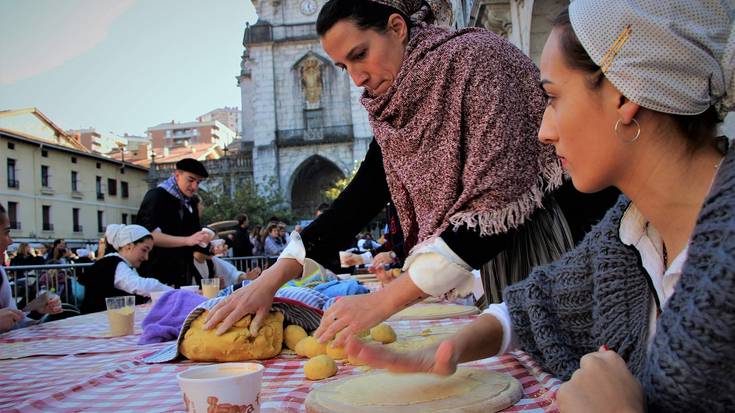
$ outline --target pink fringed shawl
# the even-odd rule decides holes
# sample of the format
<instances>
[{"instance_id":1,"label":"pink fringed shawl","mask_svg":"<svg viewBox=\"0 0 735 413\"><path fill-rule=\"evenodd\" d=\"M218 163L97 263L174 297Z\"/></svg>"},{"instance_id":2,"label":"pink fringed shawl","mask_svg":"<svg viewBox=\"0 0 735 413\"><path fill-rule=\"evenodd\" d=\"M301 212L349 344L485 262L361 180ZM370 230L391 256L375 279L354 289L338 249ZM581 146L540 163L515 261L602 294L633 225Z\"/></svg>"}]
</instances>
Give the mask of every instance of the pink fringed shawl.
<instances>
[{"instance_id":1,"label":"pink fringed shawl","mask_svg":"<svg viewBox=\"0 0 735 413\"><path fill-rule=\"evenodd\" d=\"M504 232L523 223L541 204L543 193L559 186L562 181L562 168L551 147L540 143L536 135L546 104L538 82L538 72L531 60L511 44L492 33L481 29L447 30L424 24L411 28L411 36L399 74L385 95L374 97L365 92L361 100L368 112L375 137L381 148L387 180L409 248L438 236L450 225L478 228L483 236Z\"/></svg>"}]
</instances>

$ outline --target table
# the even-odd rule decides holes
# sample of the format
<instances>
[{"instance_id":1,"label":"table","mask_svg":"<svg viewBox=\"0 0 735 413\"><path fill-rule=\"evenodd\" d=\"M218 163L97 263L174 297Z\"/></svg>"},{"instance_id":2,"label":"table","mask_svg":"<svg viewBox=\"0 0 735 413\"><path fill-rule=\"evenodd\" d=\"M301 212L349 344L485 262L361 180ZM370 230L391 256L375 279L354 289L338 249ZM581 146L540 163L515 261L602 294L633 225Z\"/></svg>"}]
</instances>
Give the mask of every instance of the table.
<instances>
[{"instance_id":1,"label":"table","mask_svg":"<svg viewBox=\"0 0 735 413\"><path fill-rule=\"evenodd\" d=\"M185 361L161 364L146 364L141 359L170 344L164 343L141 346L137 345L142 321L151 307L145 305L136 307L136 334L124 337L108 337L106 313L97 313L57 321L0 334L0 412L87 412L98 411L137 412L160 412L183 411L184 407L175 374L193 366L210 364ZM262 361L265 367L263 389L261 395L261 411L265 413L281 412L288 413L304 412L304 400L311 389L324 383L306 380L303 375L304 359L291 355L281 355L274 359ZM556 412L557 408L553 400L561 381L542 371L530 357L520 351L466 364L507 373L517 378L524 388L524 398L506 412ZM469 323L473 317L445 320L413 320L390 322L400 337L405 332ZM365 368L352 366L338 362L339 372L333 379L361 373Z\"/></svg>"}]
</instances>

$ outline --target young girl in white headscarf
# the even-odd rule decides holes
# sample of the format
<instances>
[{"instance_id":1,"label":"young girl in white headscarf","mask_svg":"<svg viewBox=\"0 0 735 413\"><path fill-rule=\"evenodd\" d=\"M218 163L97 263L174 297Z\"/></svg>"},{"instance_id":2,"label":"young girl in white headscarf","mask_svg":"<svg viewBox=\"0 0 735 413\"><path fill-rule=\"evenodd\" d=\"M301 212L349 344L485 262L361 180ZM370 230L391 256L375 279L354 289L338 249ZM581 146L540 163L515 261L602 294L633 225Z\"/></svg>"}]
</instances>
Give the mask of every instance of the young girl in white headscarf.
<instances>
[{"instance_id":1,"label":"young girl in white headscarf","mask_svg":"<svg viewBox=\"0 0 735 413\"><path fill-rule=\"evenodd\" d=\"M153 246L153 237L147 229L138 225L124 225L112 224L107 227L105 236L108 243L114 247L117 252L107 255L98 261L81 276L79 282L85 286L85 296L81 306L82 314L106 310L105 298L132 294L138 296L136 301L140 303L153 292L173 289L154 278L142 278L137 271L143 261L148 260L148 255Z\"/></svg>"}]
</instances>

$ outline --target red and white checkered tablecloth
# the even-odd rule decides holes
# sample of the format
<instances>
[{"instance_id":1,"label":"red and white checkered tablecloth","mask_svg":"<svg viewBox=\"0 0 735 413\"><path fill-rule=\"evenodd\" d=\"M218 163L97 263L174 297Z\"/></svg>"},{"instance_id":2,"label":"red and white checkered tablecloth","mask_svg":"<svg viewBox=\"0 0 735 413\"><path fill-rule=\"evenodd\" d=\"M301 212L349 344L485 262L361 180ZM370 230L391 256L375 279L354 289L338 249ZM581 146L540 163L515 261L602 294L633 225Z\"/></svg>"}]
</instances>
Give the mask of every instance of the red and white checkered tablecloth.
<instances>
[{"instance_id":1,"label":"red and white checkered tablecloth","mask_svg":"<svg viewBox=\"0 0 735 413\"><path fill-rule=\"evenodd\" d=\"M19 337L17 333L0 335L0 349L7 344L21 340L33 344L32 330L44 332L55 331L68 340L76 339L89 342L85 351L61 356L35 355L22 358L0 360L0 412L93 412L105 411L128 412L159 412L182 411L184 407L176 377L177 373L195 365L208 364L185 361L161 364L145 364L141 359L163 347L166 343L135 347L136 335L120 338L102 338L73 336L99 330L99 326L67 331L55 324L73 325L68 321L33 327ZM311 389L324 383L305 380L303 373L304 359L290 355L282 355L274 359L262 361L265 367L263 387L261 395L261 411L265 413L282 412L304 412L303 402ZM519 380L524 389L524 398L506 412L553 412L557 410L552 399L561 382L542 371L526 354L518 352L469 363L469 366L487 368L509 374ZM399 337L403 334L413 334L428 329L440 332L471 322L471 317L451 320L411 320L391 322ZM331 380L362 373L364 369L339 362L339 373ZM77 328L87 318L88 322L102 322L98 314L76 317L74 324ZM108 351L98 351L94 342L108 343ZM37 338L37 343L50 338L44 333ZM52 340L43 345L55 345Z\"/></svg>"}]
</instances>

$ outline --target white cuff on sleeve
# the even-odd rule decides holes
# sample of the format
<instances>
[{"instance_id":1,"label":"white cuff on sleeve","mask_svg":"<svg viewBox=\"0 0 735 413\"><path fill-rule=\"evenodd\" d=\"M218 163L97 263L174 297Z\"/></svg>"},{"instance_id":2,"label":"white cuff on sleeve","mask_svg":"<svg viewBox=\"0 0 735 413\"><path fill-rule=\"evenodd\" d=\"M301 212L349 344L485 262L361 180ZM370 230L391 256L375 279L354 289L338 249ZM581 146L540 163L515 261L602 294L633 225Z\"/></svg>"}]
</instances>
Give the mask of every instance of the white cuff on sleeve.
<instances>
[{"instance_id":1,"label":"white cuff on sleeve","mask_svg":"<svg viewBox=\"0 0 735 413\"><path fill-rule=\"evenodd\" d=\"M413 251L404 264L403 271L408 272L411 279L419 289L432 296L440 296L454 290L457 296L466 296L472 292L474 278L471 272L472 268L453 252L441 238L438 237L431 242L420 246Z\"/></svg>"},{"instance_id":2,"label":"white cuff on sleeve","mask_svg":"<svg viewBox=\"0 0 735 413\"><path fill-rule=\"evenodd\" d=\"M279 256L279 259L284 258L294 259L298 262L303 266L306 255L304 246L300 235L297 231L293 231L290 235L290 241L282 252Z\"/></svg>"},{"instance_id":3,"label":"white cuff on sleeve","mask_svg":"<svg viewBox=\"0 0 735 413\"><path fill-rule=\"evenodd\" d=\"M498 356L518 348L517 337L514 332L508 309L506 303L501 303L499 304L490 304L488 308L482 313L494 316L501 324L503 332L503 337L500 350L499 349Z\"/></svg>"},{"instance_id":4,"label":"white cuff on sleeve","mask_svg":"<svg viewBox=\"0 0 735 413\"><path fill-rule=\"evenodd\" d=\"M359 254L362 256L363 260L363 265L368 266L369 266L372 264L373 258L372 253L368 252L364 252L366 253Z\"/></svg>"}]
</instances>

